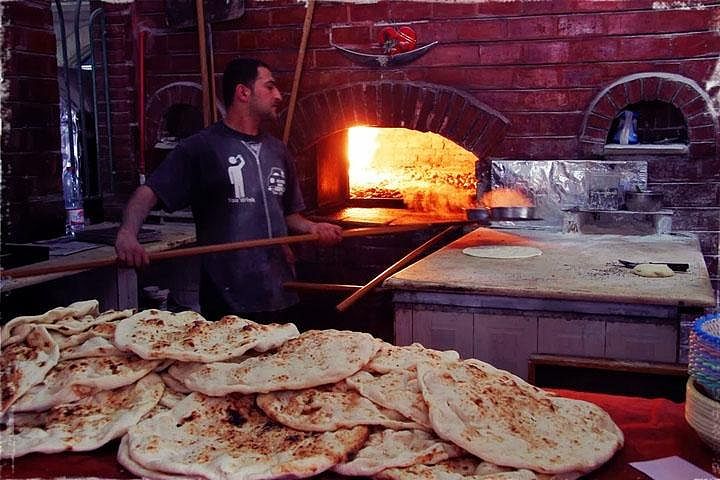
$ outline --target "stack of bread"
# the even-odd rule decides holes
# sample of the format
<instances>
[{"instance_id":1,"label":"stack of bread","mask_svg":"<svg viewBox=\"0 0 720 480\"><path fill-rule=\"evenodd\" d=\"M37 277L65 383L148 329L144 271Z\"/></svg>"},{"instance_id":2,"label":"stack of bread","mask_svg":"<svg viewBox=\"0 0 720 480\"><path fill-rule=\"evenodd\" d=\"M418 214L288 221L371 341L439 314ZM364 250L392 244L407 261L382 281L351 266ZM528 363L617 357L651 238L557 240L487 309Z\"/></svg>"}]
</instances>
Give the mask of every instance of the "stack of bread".
<instances>
[{"instance_id":1,"label":"stack of bread","mask_svg":"<svg viewBox=\"0 0 720 480\"><path fill-rule=\"evenodd\" d=\"M572 479L599 467L623 445L623 435L607 413L592 403L558 397L477 359L461 360L456 352L427 349L418 344L397 347L360 332L329 330L298 331L293 324L261 325L232 315L211 323L194 312L172 313L158 310L98 312L98 302L86 300L39 315L14 318L2 328L0 456L11 458L34 452L88 451L120 437L117 460L130 472L148 478L250 479L303 478L331 469L341 475L396 479L490 480L499 479Z\"/></svg>"}]
</instances>

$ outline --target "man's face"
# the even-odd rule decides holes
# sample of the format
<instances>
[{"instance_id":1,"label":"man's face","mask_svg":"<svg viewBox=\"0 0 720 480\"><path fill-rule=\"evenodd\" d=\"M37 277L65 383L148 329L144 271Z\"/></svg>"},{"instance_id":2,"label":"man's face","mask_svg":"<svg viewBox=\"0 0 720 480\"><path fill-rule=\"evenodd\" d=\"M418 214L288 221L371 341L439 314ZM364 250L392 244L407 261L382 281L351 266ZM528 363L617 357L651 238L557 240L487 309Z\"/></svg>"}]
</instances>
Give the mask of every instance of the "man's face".
<instances>
[{"instance_id":1,"label":"man's face","mask_svg":"<svg viewBox=\"0 0 720 480\"><path fill-rule=\"evenodd\" d=\"M249 101L250 112L256 115L260 119L266 119L277 120L278 116L278 109L282 101L282 96L276 85L275 81L270 70L264 67L258 67L258 76L252 86Z\"/></svg>"}]
</instances>

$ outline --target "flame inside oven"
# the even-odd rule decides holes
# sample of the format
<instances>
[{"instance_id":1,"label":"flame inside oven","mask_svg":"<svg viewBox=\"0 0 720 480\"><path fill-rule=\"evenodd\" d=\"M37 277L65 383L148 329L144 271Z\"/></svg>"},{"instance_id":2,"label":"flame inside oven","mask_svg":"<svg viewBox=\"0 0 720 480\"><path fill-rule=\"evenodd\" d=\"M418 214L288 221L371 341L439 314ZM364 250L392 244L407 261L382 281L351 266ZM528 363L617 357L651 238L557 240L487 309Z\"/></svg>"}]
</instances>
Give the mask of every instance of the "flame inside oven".
<instances>
[{"instance_id":1,"label":"flame inside oven","mask_svg":"<svg viewBox=\"0 0 720 480\"><path fill-rule=\"evenodd\" d=\"M349 185L351 198L402 198L408 209L419 211L444 213L459 212L472 203L476 195L475 163L478 157L440 135L399 128L380 128L357 126L349 129L348 134Z\"/></svg>"}]
</instances>

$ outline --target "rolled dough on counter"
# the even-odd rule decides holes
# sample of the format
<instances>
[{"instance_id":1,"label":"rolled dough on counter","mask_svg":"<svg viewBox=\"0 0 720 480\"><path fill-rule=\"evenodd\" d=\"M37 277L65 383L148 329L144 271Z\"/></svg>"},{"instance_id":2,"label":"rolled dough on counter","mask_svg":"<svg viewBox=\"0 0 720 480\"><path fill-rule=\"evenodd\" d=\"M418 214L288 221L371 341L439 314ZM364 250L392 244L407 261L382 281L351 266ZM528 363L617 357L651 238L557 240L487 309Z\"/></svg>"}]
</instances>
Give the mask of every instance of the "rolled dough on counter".
<instances>
[{"instance_id":1,"label":"rolled dough on counter","mask_svg":"<svg viewBox=\"0 0 720 480\"><path fill-rule=\"evenodd\" d=\"M481 258L504 259L511 259L528 258L542 255L542 251L539 249L534 247L520 246L479 246L477 247L466 247L462 252L467 255Z\"/></svg>"}]
</instances>

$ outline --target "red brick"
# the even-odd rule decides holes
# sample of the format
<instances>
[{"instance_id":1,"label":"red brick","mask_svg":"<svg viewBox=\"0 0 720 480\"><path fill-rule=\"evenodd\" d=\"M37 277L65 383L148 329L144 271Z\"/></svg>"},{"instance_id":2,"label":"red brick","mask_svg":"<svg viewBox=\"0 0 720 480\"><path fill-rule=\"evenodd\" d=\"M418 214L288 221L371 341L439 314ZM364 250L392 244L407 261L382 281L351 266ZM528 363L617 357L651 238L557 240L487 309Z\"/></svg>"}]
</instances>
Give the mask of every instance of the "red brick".
<instances>
[{"instance_id":1,"label":"red brick","mask_svg":"<svg viewBox=\"0 0 720 480\"><path fill-rule=\"evenodd\" d=\"M338 98L342 105L342 109L344 117L343 122L344 125L355 125L357 121L355 114L355 110L353 106L353 99L352 95L351 86L346 86L341 89L337 91Z\"/></svg>"},{"instance_id":2,"label":"red brick","mask_svg":"<svg viewBox=\"0 0 720 480\"><path fill-rule=\"evenodd\" d=\"M662 80L658 77L646 77L641 80L642 84L643 99L649 101L656 100L658 97L658 89Z\"/></svg>"},{"instance_id":3,"label":"red brick","mask_svg":"<svg viewBox=\"0 0 720 480\"><path fill-rule=\"evenodd\" d=\"M607 135L607 129L599 129L588 127L583 132L582 141L603 145L606 143Z\"/></svg>"},{"instance_id":4,"label":"red brick","mask_svg":"<svg viewBox=\"0 0 720 480\"><path fill-rule=\"evenodd\" d=\"M343 105L338 95L338 91L334 89L327 92L325 95L329 110L328 115L332 123L333 131L340 129L346 126L345 121L345 116L343 110Z\"/></svg>"},{"instance_id":5,"label":"red brick","mask_svg":"<svg viewBox=\"0 0 720 480\"><path fill-rule=\"evenodd\" d=\"M15 1L4 2L4 10L3 14L6 19L12 19L12 22L15 27L23 26L27 26L35 28L40 28L52 30L53 21L51 11L49 7L49 2Z\"/></svg>"},{"instance_id":6,"label":"red brick","mask_svg":"<svg viewBox=\"0 0 720 480\"><path fill-rule=\"evenodd\" d=\"M287 6L279 8L272 8L270 11L270 25L274 26L285 25L303 25L307 9L303 4L298 6Z\"/></svg>"},{"instance_id":7,"label":"red brick","mask_svg":"<svg viewBox=\"0 0 720 480\"><path fill-rule=\"evenodd\" d=\"M706 112L687 118L686 119L689 128L694 128L704 126L714 125L714 119L713 115L708 112Z\"/></svg>"},{"instance_id":8,"label":"red brick","mask_svg":"<svg viewBox=\"0 0 720 480\"><path fill-rule=\"evenodd\" d=\"M458 119L452 133L453 137L457 139L458 143L464 143L476 121L479 119L478 110L473 105L466 103L463 110L460 114L461 115Z\"/></svg>"},{"instance_id":9,"label":"red brick","mask_svg":"<svg viewBox=\"0 0 720 480\"><path fill-rule=\"evenodd\" d=\"M537 137L533 138L523 137L514 137L506 136L498 148L493 154L499 157L531 159L544 160L554 160L560 158L575 158L578 154L578 147L577 138L557 137Z\"/></svg>"},{"instance_id":10,"label":"red brick","mask_svg":"<svg viewBox=\"0 0 720 480\"><path fill-rule=\"evenodd\" d=\"M708 55L717 55L720 47L720 43L717 32L710 31L706 32L689 33L675 36L671 39L669 49L672 54L673 58L684 58Z\"/></svg>"},{"instance_id":11,"label":"red brick","mask_svg":"<svg viewBox=\"0 0 720 480\"><path fill-rule=\"evenodd\" d=\"M607 15L607 33L612 35L623 34L656 33L668 33L677 32L680 28L686 31L703 30L708 27L710 17L706 9L669 9L662 10L635 12L617 12Z\"/></svg>"},{"instance_id":12,"label":"red brick","mask_svg":"<svg viewBox=\"0 0 720 480\"><path fill-rule=\"evenodd\" d=\"M429 130L429 122L432 112L434 111L437 93L435 91L428 89L424 89L419 99L420 107L420 111L416 119L415 129L424 132Z\"/></svg>"},{"instance_id":13,"label":"red brick","mask_svg":"<svg viewBox=\"0 0 720 480\"><path fill-rule=\"evenodd\" d=\"M682 84L673 80L663 79L658 91L658 99L669 103L673 103L673 100L677 94Z\"/></svg>"},{"instance_id":14,"label":"red brick","mask_svg":"<svg viewBox=\"0 0 720 480\"><path fill-rule=\"evenodd\" d=\"M485 65L500 65L518 63L522 63L524 52L521 44L499 43L501 44L481 45L477 47L476 58L471 58L468 53L466 63Z\"/></svg>"},{"instance_id":15,"label":"red brick","mask_svg":"<svg viewBox=\"0 0 720 480\"><path fill-rule=\"evenodd\" d=\"M349 19L348 8L348 4L340 3L319 3L321 4L316 4L313 16L313 29L320 25L347 22Z\"/></svg>"},{"instance_id":16,"label":"red brick","mask_svg":"<svg viewBox=\"0 0 720 480\"><path fill-rule=\"evenodd\" d=\"M633 104L644 100L642 88L642 79L636 79L626 83L627 98L628 104Z\"/></svg>"},{"instance_id":17,"label":"red brick","mask_svg":"<svg viewBox=\"0 0 720 480\"><path fill-rule=\"evenodd\" d=\"M699 97L699 92L687 84L683 84L675 97L672 101L673 104L677 106L682 107Z\"/></svg>"},{"instance_id":18,"label":"red brick","mask_svg":"<svg viewBox=\"0 0 720 480\"><path fill-rule=\"evenodd\" d=\"M331 36L334 43L341 46L347 46L350 48L359 48L356 46L367 46L368 51L376 42L376 37L373 33L372 27L367 25L360 25L358 26L335 26L331 27Z\"/></svg>"},{"instance_id":19,"label":"red brick","mask_svg":"<svg viewBox=\"0 0 720 480\"><path fill-rule=\"evenodd\" d=\"M706 102L705 98L698 96L695 100L688 103L681 107L681 110L686 119L687 118L706 112L709 112L711 108Z\"/></svg>"},{"instance_id":20,"label":"red brick","mask_svg":"<svg viewBox=\"0 0 720 480\"><path fill-rule=\"evenodd\" d=\"M338 50L334 48L330 50L320 50L313 52L313 65L317 68L336 68L340 67L345 68L350 68L355 65L351 60L346 57Z\"/></svg>"},{"instance_id":21,"label":"red brick","mask_svg":"<svg viewBox=\"0 0 720 480\"><path fill-rule=\"evenodd\" d=\"M362 87L364 85L356 84L351 86L350 92L351 96L351 104L353 108L353 115L356 120L357 124L365 125L369 125L373 122L370 121L370 115L368 111L368 104L374 102L374 97L371 101L369 93Z\"/></svg>"},{"instance_id":22,"label":"red brick","mask_svg":"<svg viewBox=\"0 0 720 480\"><path fill-rule=\"evenodd\" d=\"M397 1L389 1L389 16L385 18L390 18L400 22L406 22L412 20L427 20L428 18L432 18L433 7L431 3L419 2Z\"/></svg>"},{"instance_id":23,"label":"red brick","mask_svg":"<svg viewBox=\"0 0 720 480\"><path fill-rule=\"evenodd\" d=\"M619 84L612 88L607 94L608 97L611 102L618 107L618 110L621 110L626 107L629 103L627 96L626 84L622 83L624 84Z\"/></svg>"},{"instance_id":24,"label":"red brick","mask_svg":"<svg viewBox=\"0 0 720 480\"><path fill-rule=\"evenodd\" d=\"M613 118L618 112L616 105L612 103L607 95L605 95L599 99L594 108L593 113L604 116L608 118Z\"/></svg>"},{"instance_id":25,"label":"red brick","mask_svg":"<svg viewBox=\"0 0 720 480\"><path fill-rule=\"evenodd\" d=\"M525 17L510 19L507 20L507 38L512 40L525 39L553 38L558 36L558 21L557 17L551 16L540 16L536 17Z\"/></svg>"},{"instance_id":26,"label":"red brick","mask_svg":"<svg viewBox=\"0 0 720 480\"><path fill-rule=\"evenodd\" d=\"M692 142L689 146L689 153L691 158L708 157L713 156L717 154L716 146L716 142Z\"/></svg>"},{"instance_id":27,"label":"red brick","mask_svg":"<svg viewBox=\"0 0 720 480\"><path fill-rule=\"evenodd\" d=\"M441 127L438 133L449 138L453 138L455 135L455 130L460 116L462 116L465 108L465 99L461 96L453 93L449 105L448 109L445 114L445 118Z\"/></svg>"},{"instance_id":28,"label":"red brick","mask_svg":"<svg viewBox=\"0 0 720 480\"><path fill-rule=\"evenodd\" d=\"M606 33L608 20L608 16L592 15L575 15L571 16L563 16L558 19L558 24L557 28L559 36L564 37L571 37L593 35L602 35Z\"/></svg>"},{"instance_id":29,"label":"red brick","mask_svg":"<svg viewBox=\"0 0 720 480\"><path fill-rule=\"evenodd\" d=\"M437 132L439 131L445 121L450 102L452 99L452 95L447 91L437 91L434 107L428 119L428 131Z\"/></svg>"},{"instance_id":30,"label":"red brick","mask_svg":"<svg viewBox=\"0 0 720 480\"><path fill-rule=\"evenodd\" d=\"M572 59L570 52L570 45L566 42L555 42L548 42L528 43L523 46L523 63L545 64L550 63L566 63Z\"/></svg>"},{"instance_id":31,"label":"red brick","mask_svg":"<svg viewBox=\"0 0 720 480\"><path fill-rule=\"evenodd\" d=\"M514 15L522 13L524 8L523 2L478 2L478 16L491 16Z\"/></svg>"},{"instance_id":32,"label":"red brick","mask_svg":"<svg viewBox=\"0 0 720 480\"><path fill-rule=\"evenodd\" d=\"M473 3L468 4L456 3L435 3L433 6L432 16L430 18L436 19L449 18L476 17L478 9L477 4Z\"/></svg>"},{"instance_id":33,"label":"red brick","mask_svg":"<svg viewBox=\"0 0 720 480\"><path fill-rule=\"evenodd\" d=\"M376 22L380 19L385 19L390 18L390 1L381 1L381 2L369 4L361 4L363 3L356 4L354 3L349 6L349 17L351 22Z\"/></svg>"},{"instance_id":34,"label":"red brick","mask_svg":"<svg viewBox=\"0 0 720 480\"><path fill-rule=\"evenodd\" d=\"M456 39L463 41L483 41L504 40L508 37L507 28L507 21L500 19L475 18L473 19L465 19L448 22L442 22L445 31L454 32Z\"/></svg>"},{"instance_id":35,"label":"red brick","mask_svg":"<svg viewBox=\"0 0 720 480\"><path fill-rule=\"evenodd\" d=\"M600 41L593 39L582 39L573 41L569 43L570 48L569 52L569 56L576 62L607 61L607 59L619 60L620 55L619 51L621 47L619 40L612 38L604 38Z\"/></svg>"},{"instance_id":36,"label":"red brick","mask_svg":"<svg viewBox=\"0 0 720 480\"><path fill-rule=\"evenodd\" d=\"M407 84L406 90L401 109L402 126L410 129L414 129L416 124L418 115L420 111L420 104L417 102L421 93L421 89L417 85Z\"/></svg>"},{"instance_id":37,"label":"red brick","mask_svg":"<svg viewBox=\"0 0 720 480\"><path fill-rule=\"evenodd\" d=\"M378 88L378 93L379 103L378 101L379 111L378 118L380 126L393 126L392 117L392 109L393 99L392 84L384 82L381 82Z\"/></svg>"},{"instance_id":38,"label":"red brick","mask_svg":"<svg viewBox=\"0 0 720 480\"><path fill-rule=\"evenodd\" d=\"M612 123L612 118L602 117L593 114L589 114L587 118L586 126L592 128L607 132L610 128Z\"/></svg>"},{"instance_id":39,"label":"red brick","mask_svg":"<svg viewBox=\"0 0 720 480\"><path fill-rule=\"evenodd\" d=\"M718 134L715 130L715 127L711 125L706 125L708 126L691 128L688 134L691 142L706 141L712 141L718 138Z\"/></svg>"}]
</instances>

